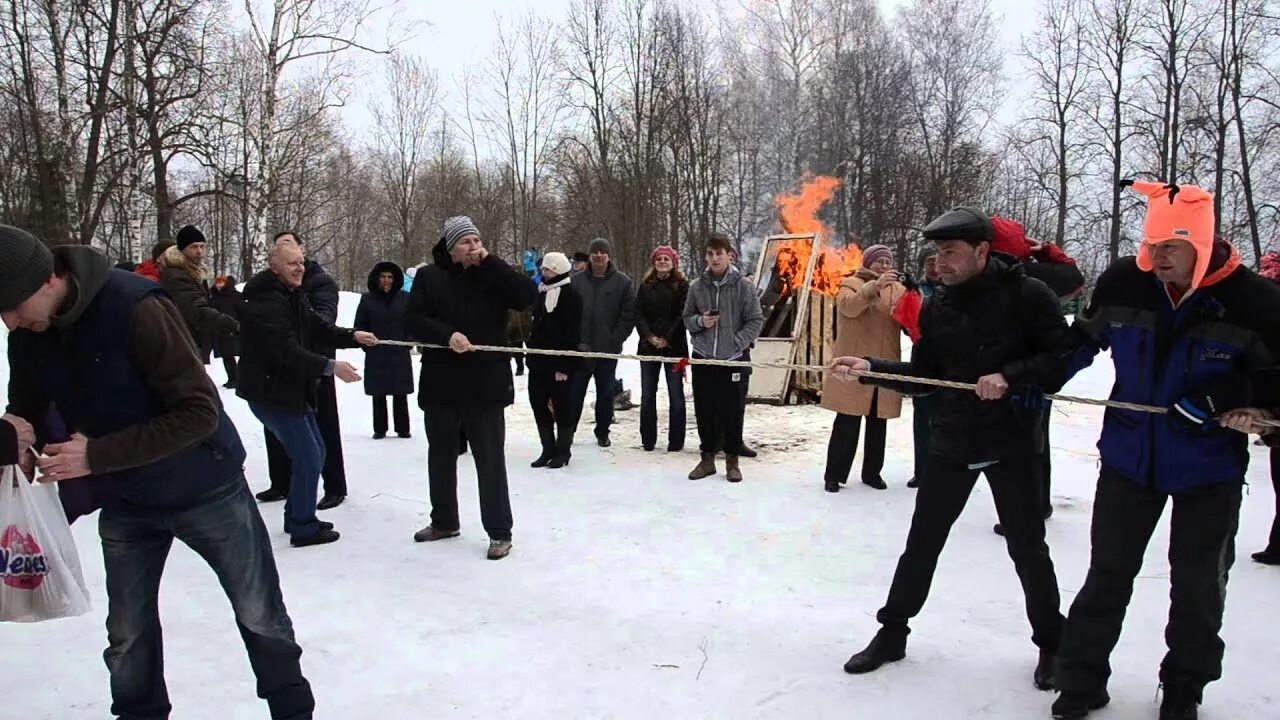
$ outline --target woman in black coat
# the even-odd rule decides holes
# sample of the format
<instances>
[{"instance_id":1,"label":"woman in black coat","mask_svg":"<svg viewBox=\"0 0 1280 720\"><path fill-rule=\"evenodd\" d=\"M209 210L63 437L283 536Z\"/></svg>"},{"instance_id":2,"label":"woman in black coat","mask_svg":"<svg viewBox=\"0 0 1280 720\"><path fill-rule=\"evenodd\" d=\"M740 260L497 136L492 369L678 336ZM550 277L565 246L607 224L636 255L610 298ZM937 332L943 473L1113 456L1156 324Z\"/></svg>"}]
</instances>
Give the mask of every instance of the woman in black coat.
<instances>
[{"instance_id":1,"label":"woman in black coat","mask_svg":"<svg viewBox=\"0 0 1280 720\"><path fill-rule=\"evenodd\" d=\"M581 363L578 358L530 354L526 361L529 373L528 392L542 447L541 455L531 463L531 467L561 468L569 463L573 438L577 422L574 412L570 380ZM542 283L539 288L540 295L533 307L533 320L527 346L532 349L577 350L580 338L583 303L580 294L570 285L570 262L563 253L551 252L542 259Z\"/></svg>"},{"instance_id":2,"label":"woman in black coat","mask_svg":"<svg viewBox=\"0 0 1280 720\"><path fill-rule=\"evenodd\" d=\"M395 431L399 438L410 438L408 396L414 392L411 352L409 347L377 346L364 348L366 355L364 386L367 395L372 396L373 408L374 439L383 439L388 431L387 396L392 398ZM401 292L404 280L403 271L394 262L384 261L373 266L368 278L368 291L362 295L355 317L354 329L369 331L382 340L407 340L404 322L409 297L407 293Z\"/></svg>"},{"instance_id":3,"label":"woman in black coat","mask_svg":"<svg viewBox=\"0 0 1280 720\"><path fill-rule=\"evenodd\" d=\"M214 309L239 321L242 293L236 288L237 280L232 276L219 276L210 294L210 304ZM240 355L240 340L238 334L219 334L214 337L212 350L214 356L222 358L227 378L224 388L235 389L237 381L238 371L236 358Z\"/></svg>"},{"instance_id":4,"label":"woman in black coat","mask_svg":"<svg viewBox=\"0 0 1280 720\"><path fill-rule=\"evenodd\" d=\"M682 358L689 356L688 343L682 316L690 284L677 267L678 255L671 246L659 246L651 255L651 266L637 290L637 329L639 336L638 355ZM659 376L665 377L669 404L668 452L677 452L683 449L686 431L686 408L682 374L675 364L652 361L641 361L642 393L640 417L640 435L645 451L653 451L657 440L657 391Z\"/></svg>"}]
</instances>

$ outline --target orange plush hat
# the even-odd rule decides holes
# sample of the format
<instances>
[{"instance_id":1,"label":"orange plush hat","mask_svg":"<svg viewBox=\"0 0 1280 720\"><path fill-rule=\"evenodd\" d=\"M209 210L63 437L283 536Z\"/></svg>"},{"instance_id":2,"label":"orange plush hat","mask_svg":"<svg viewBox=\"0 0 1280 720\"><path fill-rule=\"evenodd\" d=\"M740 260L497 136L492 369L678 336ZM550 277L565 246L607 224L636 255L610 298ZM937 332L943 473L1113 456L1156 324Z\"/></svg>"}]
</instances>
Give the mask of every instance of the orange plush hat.
<instances>
[{"instance_id":1,"label":"orange plush hat","mask_svg":"<svg viewBox=\"0 0 1280 720\"><path fill-rule=\"evenodd\" d=\"M1152 271L1154 266L1152 249L1154 245L1174 240L1182 240L1191 244L1197 253L1197 260L1193 274L1191 288L1199 287L1205 276L1211 259L1214 239L1213 197L1211 193L1195 185L1175 185L1158 182L1124 181L1136 191L1148 197L1148 208L1143 230L1143 241L1137 256L1137 266L1146 273Z\"/></svg>"}]
</instances>

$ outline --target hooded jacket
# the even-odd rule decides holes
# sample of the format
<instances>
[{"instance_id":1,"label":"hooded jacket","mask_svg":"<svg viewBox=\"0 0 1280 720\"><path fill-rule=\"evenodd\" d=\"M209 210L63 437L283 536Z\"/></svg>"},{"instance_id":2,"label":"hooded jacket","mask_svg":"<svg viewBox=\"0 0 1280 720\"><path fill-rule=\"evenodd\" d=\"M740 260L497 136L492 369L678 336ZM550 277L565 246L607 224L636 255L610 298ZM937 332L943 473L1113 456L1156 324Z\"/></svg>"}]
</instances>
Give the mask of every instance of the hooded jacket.
<instances>
[{"instance_id":1,"label":"hooded jacket","mask_svg":"<svg viewBox=\"0 0 1280 720\"><path fill-rule=\"evenodd\" d=\"M1109 350L1116 374L1110 399L1168 408L1204 386L1226 382L1235 399L1214 409L1219 413L1256 403L1266 407L1274 384L1273 369L1280 358L1280 288L1243 267L1233 246L1220 239L1208 260L1196 264L1206 270L1197 287L1184 297L1163 285L1152 273L1141 270L1135 257L1121 259L1101 274L1088 307L1075 322L1067 356L1070 361L1067 378L1090 364L1101 350ZM1248 460L1248 439L1244 434L1214 426L1193 429L1166 415L1107 409L1098 446L1103 466L1138 484L1170 494L1205 485L1243 482Z\"/></svg>"},{"instance_id":2,"label":"hooded jacket","mask_svg":"<svg viewBox=\"0 0 1280 720\"><path fill-rule=\"evenodd\" d=\"M180 311L195 342L204 365L208 363L211 350L216 336L224 334L236 334L240 328L237 320L216 310L210 303L208 274L204 269L193 265L174 245L165 251L159 281Z\"/></svg>"},{"instance_id":3,"label":"hooded jacket","mask_svg":"<svg viewBox=\"0 0 1280 720\"><path fill-rule=\"evenodd\" d=\"M572 275L571 283L583 300L583 310L581 340L581 349L596 352L620 353L624 343L635 327L635 290L629 277L616 269L610 260L603 277L596 277L590 268L580 273Z\"/></svg>"},{"instance_id":4,"label":"hooded jacket","mask_svg":"<svg viewBox=\"0 0 1280 720\"><path fill-rule=\"evenodd\" d=\"M465 267L452 261L442 238L432 249L433 263L419 270L415 277L405 318L406 330L412 339L445 347L455 331L467 337L472 344L502 346L506 344L508 309L524 310L532 305L538 294L537 287L527 278L494 254L490 254L477 266ZM449 349L423 348L419 384L419 405L424 411L435 405L490 407L511 405L514 401L514 387L509 354L492 352L456 353Z\"/></svg>"},{"instance_id":5,"label":"hooded jacket","mask_svg":"<svg viewBox=\"0 0 1280 720\"><path fill-rule=\"evenodd\" d=\"M740 360L755 342L763 326L763 315L759 297L752 282L743 275L736 266L730 265L723 276L717 280L708 268L690 285L683 313L684 324L690 335L692 356L700 358L728 360ZM719 317L715 327L709 329L703 326L702 314L711 310L719 311Z\"/></svg>"},{"instance_id":6,"label":"hooded jacket","mask_svg":"<svg viewBox=\"0 0 1280 720\"><path fill-rule=\"evenodd\" d=\"M362 295L355 314L354 329L372 332L379 340L406 340L405 317L408 306L409 295L402 292L403 272L396 263L385 261L376 264L370 272L367 283L368 291ZM414 391L411 352L409 347L376 346L365 348L364 387L366 394L371 396L408 395ZM384 292L379 285L379 277L385 271L393 274L392 288Z\"/></svg>"}]
</instances>

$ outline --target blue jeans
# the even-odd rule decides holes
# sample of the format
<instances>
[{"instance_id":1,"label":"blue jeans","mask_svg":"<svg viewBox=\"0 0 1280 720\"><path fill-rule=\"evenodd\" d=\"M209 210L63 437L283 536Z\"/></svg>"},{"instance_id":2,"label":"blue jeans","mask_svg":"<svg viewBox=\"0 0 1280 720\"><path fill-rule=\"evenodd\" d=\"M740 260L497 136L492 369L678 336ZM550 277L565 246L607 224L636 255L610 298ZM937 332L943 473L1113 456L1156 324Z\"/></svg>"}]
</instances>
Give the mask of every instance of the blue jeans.
<instances>
[{"instance_id":1,"label":"blue jeans","mask_svg":"<svg viewBox=\"0 0 1280 720\"><path fill-rule=\"evenodd\" d=\"M278 575L268 534L242 475L226 491L197 506L173 510L117 506L104 507L99 519L108 594L107 626L109 645L103 656L109 671L114 715L131 720L168 718L171 708L163 673L162 633L158 609L159 587L167 556L176 537L203 558L216 574L230 602L257 681L257 695L268 702L272 718L309 719L315 706L311 689L300 668L301 649L295 642L292 625L283 601Z\"/></svg>"},{"instance_id":2,"label":"blue jeans","mask_svg":"<svg viewBox=\"0 0 1280 720\"><path fill-rule=\"evenodd\" d=\"M686 432L686 407L683 386L683 376L675 370L676 365L651 361L641 361L642 384L640 418L640 434L644 448L653 448L657 443L657 391L660 375L665 377L669 406L668 448L674 451L683 448Z\"/></svg>"},{"instance_id":3,"label":"blue jeans","mask_svg":"<svg viewBox=\"0 0 1280 720\"><path fill-rule=\"evenodd\" d=\"M316 514L318 486L325 459L326 448L313 410L296 411L267 403L249 402L250 410L280 442L291 462L290 484L284 510L284 530L295 539L310 537L319 530Z\"/></svg>"}]
</instances>

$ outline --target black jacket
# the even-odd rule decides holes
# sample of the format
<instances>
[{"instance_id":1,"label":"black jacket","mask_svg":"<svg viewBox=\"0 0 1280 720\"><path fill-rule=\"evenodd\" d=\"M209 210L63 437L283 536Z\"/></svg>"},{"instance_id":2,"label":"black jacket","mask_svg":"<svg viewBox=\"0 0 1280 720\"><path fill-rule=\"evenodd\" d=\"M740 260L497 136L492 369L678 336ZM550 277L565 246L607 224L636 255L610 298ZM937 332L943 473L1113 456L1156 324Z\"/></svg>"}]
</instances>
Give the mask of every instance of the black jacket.
<instances>
[{"instance_id":1,"label":"black jacket","mask_svg":"<svg viewBox=\"0 0 1280 720\"><path fill-rule=\"evenodd\" d=\"M627 275L616 270L611 261L603 277L596 278L590 269L572 276L571 283L583 299L583 320L580 345L581 349L599 352L619 353L635 326L635 290L631 280Z\"/></svg>"},{"instance_id":2,"label":"black jacket","mask_svg":"<svg viewBox=\"0 0 1280 720\"><path fill-rule=\"evenodd\" d=\"M1010 396L1031 385L1049 393L1059 390L1062 380L1059 357L1069 333L1056 296L1042 282L1026 276L1021 267L1010 267L994 257L980 274L959 286L941 286L924 306L920 321L921 338L913 348L910 362L872 360L873 371L971 383L988 374L1003 373L1010 386ZM861 381L908 394L936 393L937 405L933 419L933 452L966 464L994 461L1035 451L1037 418L1008 400L982 401L973 390L953 390L915 384L865 379Z\"/></svg>"},{"instance_id":3,"label":"black jacket","mask_svg":"<svg viewBox=\"0 0 1280 720\"><path fill-rule=\"evenodd\" d=\"M336 325L339 307L339 289L337 283L323 268L319 263L313 260L306 260L301 289L306 295L313 311L331 324ZM336 357L336 348L322 341L310 349L331 359Z\"/></svg>"},{"instance_id":4,"label":"black jacket","mask_svg":"<svg viewBox=\"0 0 1280 720\"><path fill-rule=\"evenodd\" d=\"M381 340L406 340L405 319L409 295L403 291L403 272L396 263L384 261L376 264L369 274L368 285L369 291L363 294L355 314L354 329L371 332ZM365 347L364 389L368 396L409 395L414 389L410 348L393 346ZM378 279L382 272L391 272L394 277L391 290L387 293L378 286Z\"/></svg>"},{"instance_id":5,"label":"black jacket","mask_svg":"<svg viewBox=\"0 0 1280 720\"><path fill-rule=\"evenodd\" d=\"M238 332L237 320L218 311L211 305L208 285L203 268L193 266L175 246L168 249L163 257L166 265L160 270L160 284L169 295L181 313L195 342L203 364L208 364L215 337Z\"/></svg>"},{"instance_id":6,"label":"black jacket","mask_svg":"<svg viewBox=\"0 0 1280 720\"><path fill-rule=\"evenodd\" d=\"M581 336L582 299L571 282L562 284L554 313L546 311L546 293L540 293L534 304L532 328L527 344L528 348L565 350L578 350ZM531 374L562 372L570 375L582 366L579 358L530 354L526 356Z\"/></svg>"},{"instance_id":7,"label":"black jacket","mask_svg":"<svg viewBox=\"0 0 1280 720\"><path fill-rule=\"evenodd\" d=\"M326 372L330 359L310 349L317 347L356 347L353 331L337 327L313 311L306 293L301 289L287 288L269 269L256 274L245 286L240 313L242 354L237 383L237 394L246 401L273 403L299 412L314 404L317 383Z\"/></svg>"},{"instance_id":8,"label":"black jacket","mask_svg":"<svg viewBox=\"0 0 1280 720\"><path fill-rule=\"evenodd\" d=\"M214 309L239 321L239 312L242 295L240 291L236 289L236 281L235 277L229 277L221 290L214 288L210 295L210 303ZM215 357L234 357L240 355L238 334L222 334L213 339L213 352Z\"/></svg>"},{"instance_id":9,"label":"black jacket","mask_svg":"<svg viewBox=\"0 0 1280 720\"><path fill-rule=\"evenodd\" d=\"M654 279L648 282L642 282L637 291L636 303L638 312L636 326L639 336L638 355L658 355L672 357L684 357L688 355L688 341L682 316L689 288L689 281L677 278L673 273L664 280ZM655 335L667 341L670 347L661 349L655 348L649 341L649 337Z\"/></svg>"},{"instance_id":10,"label":"black jacket","mask_svg":"<svg viewBox=\"0 0 1280 720\"><path fill-rule=\"evenodd\" d=\"M422 268L415 276L405 320L406 331L413 340L445 346L454 332L460 332L476 345L506 346L508 309L524 310L533 303L538 293L535 284L492 253L478 266L466 268L451 261L442 238L432 250L433 263ZM419 406L425 410L433 405L473 406L507 406L515 401L509 354L490 352L456 353L451 350L423 348L419 386Z\"/></svg>"}]
</instances>

